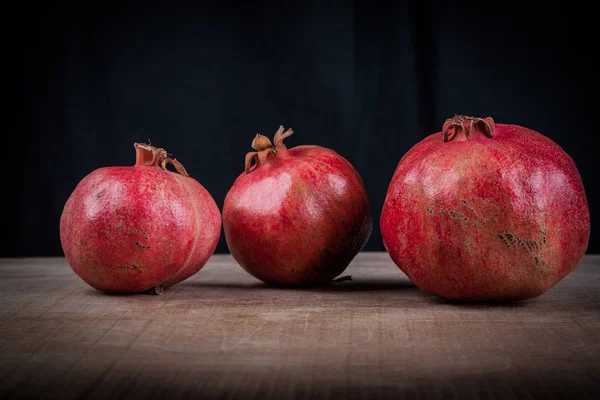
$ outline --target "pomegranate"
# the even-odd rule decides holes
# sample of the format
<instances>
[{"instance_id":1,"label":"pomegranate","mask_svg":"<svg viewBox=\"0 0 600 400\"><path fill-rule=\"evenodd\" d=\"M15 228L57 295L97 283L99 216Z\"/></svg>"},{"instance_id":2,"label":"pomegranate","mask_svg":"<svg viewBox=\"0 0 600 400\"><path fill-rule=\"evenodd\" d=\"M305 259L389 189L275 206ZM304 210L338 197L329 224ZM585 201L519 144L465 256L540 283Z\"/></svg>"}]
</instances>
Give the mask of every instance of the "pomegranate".
<instances>
[{"instance_id":1,"label":"pomegranate","mask_svg":"<svg viewBox=\"0 0 600 400\"><path fill-rule=\"evenodd\" d=\"M282 142L294 132L281 126L274 137L274 144L265 136L257 134L252 143L254 151L246 155L245 170L237 178L227 194L223 206L223 220L226 242L234 258L249 274L266 283L274 285L313 285L327 283L343 272L359 251L363 248L371 234L373 226L368 196L362 180L355 168L345 159L333 150L315 145L304 145L288 148Z\"/></svg>"},{"instance_id":2,"label":"pomegranate","mask_svg":"<svg viewBox=\"0 0 600 400\"><path fill-rule=\"evenodd\" d=\"M60 221L60 240L67 260L74 271L82 280L97 290L112 293L132 293L145 292L161 294L164 289L188 278L200 270L215 250L221 231L221 216L215 201L201 184L189 176L182 164L175 159L170 158L165 150L144 144L135 143L136 161L135 166L112 166L97 169L82 179L66 202ZM174 166L177 173L166 168L169 164Z\"/></svg>"},{"instance_id":3,"label":"pomegranate","mask_svg":"<svg viewBox=\"0 0 600 400\"><path fill-rule=\"evenodd\" d=\"M590 216L582 180L572 159L553 141L540 133L521 126L506 124L495 124L493 119L456 116L445 121L442 131L428 136L406 153L399 162L388 189L381 215L380 226L384 245L394 263L422 290L452 300L475 301L520 300L541 296L575 268L587 249L590 232Z\"/></svg>"}]
</instances>

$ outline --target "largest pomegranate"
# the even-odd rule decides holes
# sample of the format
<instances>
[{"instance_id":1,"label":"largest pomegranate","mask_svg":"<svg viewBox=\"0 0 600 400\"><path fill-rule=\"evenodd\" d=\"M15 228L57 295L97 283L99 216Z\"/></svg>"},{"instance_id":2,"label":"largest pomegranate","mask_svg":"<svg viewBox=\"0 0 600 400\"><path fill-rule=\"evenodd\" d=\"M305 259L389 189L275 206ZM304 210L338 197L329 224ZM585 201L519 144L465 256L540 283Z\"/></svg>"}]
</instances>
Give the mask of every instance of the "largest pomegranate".
<instances>
[{"instance_id":1,"label":"largest pomegranate","mask_svg":"<svg viewBox=\"0 0 600 400\"><path fill-rule=\"evenodd\" d=\"M540 133L521 126L494 123L493 119L456 116L446 121L441 132L430 135L412 148L401 159L390 183L383 207L380 224L384 245L392 259L418 287L429 293L456 300L520 300L539 296L551 288L575 268L587 249L590 231L590 217L585 193L581 178L572 159L554 142Z\"/></svg>"},{"instance_id":2,"label":"largest pomegranate","mask_svg":"<svg viewBox=\"0 0 600 400\"><path fill-rule=\"evenodd\" d=\"M346 269L350 262L366 243L372 231L373 226L368 196L360 176L348 161L331 149L313 145L305 145L287 148L282 141L294 131L280 127L274 138L274 144L264 135L256 135L251 146L257 151L247 154L245 171L240 174L227 194L223 206L223 220L226 242L234 258L247 272L266 283L278 285L309 285L329 282Z\"/></svg>"},{"instance_id":3,"label":"largest pomegranate","mask_svg":"<svg viewBox=\"0 0 600 400\"><path fill-rule=\"evenodd\" d=\"M159 294L166 288L184 280L198 272L215 250L220 235L221 217L217 205L207 190L187 173L184 167L176 160L169 158L165 150L148 145L136 143L136 162L134 166L115 166L100 168L92 172L81 180L66 202L60 221L60 239L65 256L75 273L91 286L103 292L122 293L148 292ZM169 163L173 164L177 172L166 169Z\"/></svg>"}]
</instances>

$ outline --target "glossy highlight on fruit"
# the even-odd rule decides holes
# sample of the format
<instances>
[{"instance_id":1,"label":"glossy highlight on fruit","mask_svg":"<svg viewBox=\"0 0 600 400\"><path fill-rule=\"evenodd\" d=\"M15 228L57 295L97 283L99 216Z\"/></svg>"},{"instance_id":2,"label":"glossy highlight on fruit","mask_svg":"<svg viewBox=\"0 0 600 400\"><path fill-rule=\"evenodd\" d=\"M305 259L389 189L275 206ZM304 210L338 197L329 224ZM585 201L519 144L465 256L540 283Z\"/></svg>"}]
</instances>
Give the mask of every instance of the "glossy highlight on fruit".
<instances>
[{"instance_id":1,"label":"glossy highlight on fruit","mask_svg":"<svg viewBox=\"0 0 600 400\"><path fill-rule=\"evenodd\" d=\"M257 134L252 143L254 151L246 155L245 171L239 175L227 194L223 206L223 220L226 242L235 260L250 274L266 283L276 285L309 285L329 282L345 270L351 261L364 246L370 236L373 226L368 196L362 180L355 168L348 161L331 149L313 145L305 145L287 148L282 141L294 132L281 126L274 137L274 144L265 136Z\"/></svg>"},{"instance_id":2,"label":"glossy highlight on fruit","mask_svg":"<svg viewBox=\"0 0 600 400\"><path fill-rule=\"evenodd\" d=\"M493 119L456 116L446 121L441 132L430 135L407 152L399 162L388 189L381 215L380 226L385 247L392 259L418 287L425 291L448 299L477 301L520 300L536 297L548 291L576 267L587 249L590 232L590 214L582 180L571 157L553 141L540 133L522 126L494 123Z\"/></svg>"},{"instance_id":3,"label":"glossy highlight on fruit","mask_svg":"<svg viewBox=\"0 0 600 400\"><path fill-rule=\"evenodd\" d=\"M97 169L82 179L66 202L60 221L60 240L67 260L76 274L88 284L97 290L110 293L136 293L145 292L159 294L166 288L191 277L203 267L216 248L221 228L221 216L215 201L204 187L189 175L181 163L175 159L170 158L165 150L145 144L136 143L136 164L132 166L112 166ZM171 164L177 172L166 169Z\"/></svg>"}]
</instances>

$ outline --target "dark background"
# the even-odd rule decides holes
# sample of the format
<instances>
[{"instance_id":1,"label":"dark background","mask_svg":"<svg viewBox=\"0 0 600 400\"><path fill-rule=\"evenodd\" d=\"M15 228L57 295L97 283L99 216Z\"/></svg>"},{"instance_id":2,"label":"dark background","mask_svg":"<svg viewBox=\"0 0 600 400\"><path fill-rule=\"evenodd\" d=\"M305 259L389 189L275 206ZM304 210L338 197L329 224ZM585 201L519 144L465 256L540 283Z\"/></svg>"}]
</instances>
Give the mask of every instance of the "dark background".
<instances>
[{"instance_id":1,"label":"dark background","mask_svg":"<svg viewBox=\"0 0 600 400\"><path fill-rule=\"evenodd\" d=\"M18 40L23 49L23 97L17 118L22 125L19 131L10 133L5 154L5 229L8 239L2 239L2 256L39 256L62 255L58 230L62 207L79 180L97 167L134 164L133 142L149 140L172 153L213 196L221 208L226 191L243 168L244 157L256 132L272 136L280 124L295 130L287 145L316 144L334 149L353 163L364 179L372 201L376 226L389 180L401 156L424 136L439 131L445 119L457 113L494 118L497 122L523 125L544 133L564 148L575 160L586 187L594 226L600 206L593 136L597 135L592 87L596 82L596 74L593 12L563 2L531 4L515 2L468 3L464 2L398 1L395 6L370 2L305 1L293 3L221 1L192 6L167 2L146 2L139 6L88 4L75 7L31 7L18 13L10 40ZM365 250L383 250L380 234L376 228ZM600 238L592 232L588 253L600 252ZM227 252L223 234L216 252Z\"/></svg>"}]
</instances>

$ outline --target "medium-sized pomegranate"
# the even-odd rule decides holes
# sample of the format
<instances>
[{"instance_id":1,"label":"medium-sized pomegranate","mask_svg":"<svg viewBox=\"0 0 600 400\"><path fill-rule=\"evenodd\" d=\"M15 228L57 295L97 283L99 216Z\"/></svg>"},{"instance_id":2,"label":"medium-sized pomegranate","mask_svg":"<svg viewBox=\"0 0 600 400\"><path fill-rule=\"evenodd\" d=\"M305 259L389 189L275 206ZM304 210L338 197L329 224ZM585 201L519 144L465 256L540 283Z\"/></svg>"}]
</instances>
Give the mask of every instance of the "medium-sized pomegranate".
<instances>
[{"instance_id":1,"label":"medium-sized pomegranate","mask_svg":"<svg viewBox=\"0 0 600 400\"><path fill-rule=\"evenodd\" d=\"M522 126L494 123L493 119L456 116L446 121L441 132L430 135L412 148L401 159L390 183L383 207L380 224L384 245L392 259L418 287L427 292L455 300L520 300L536 297L548 291L576 267L587 249L590 232L590 216L582 180L571 157L554 142L542 134Z\"/></svg>"},{"instance_id":2,"label":"medium-sized pomegranate","mask_svg":"<svg viewBox=\"0 0 600 400\"><path fill-rule=\"evenodd\" d=\"M134 293L145 292L161 294L163 289L189 278L201 269L215 250L221 230L221 216L215 201L201 184L189 176L182 164L175 159L169 158L165 150L148 145L135 143L136 161L135 166L112 166L97 169L82 179L66 202L60 221L60 240L67 260L75 273L91 286L100 291L112 293ZM170 163L177 172L166 169Z\"/></svg>"},{"instance_id":3,"label":"medium-sized pomegranate","mask_svg":"<svg viewBox=\"0 0 600 400\"><path fill-rule=\"evenodd\" d=\"M265 136L257 134L252 143L254 151L246 155L245 171L237 178L225 198L223 209L223 220L226 242L235 260L250 274L266 283L276 285L307 285L327 283L344 271L351 261L364 246L371 234L373 225L368 196L361 178L351 163L331 149L313 145L303 145L287 149L283 142L294 131L280 127L274 138L274 144Z\"/></svg>"}]
</instances>

